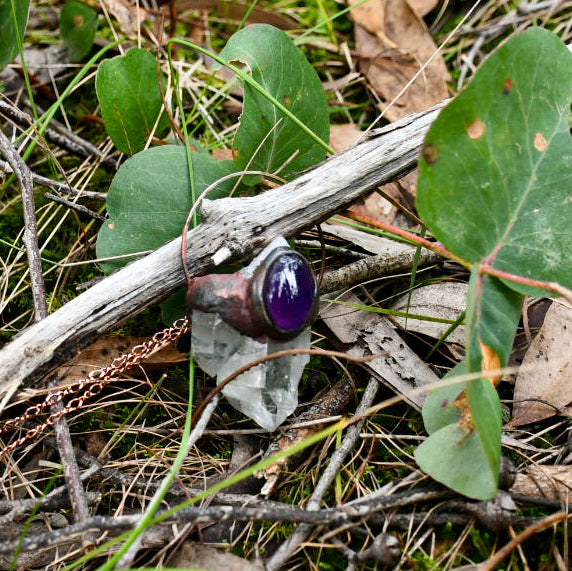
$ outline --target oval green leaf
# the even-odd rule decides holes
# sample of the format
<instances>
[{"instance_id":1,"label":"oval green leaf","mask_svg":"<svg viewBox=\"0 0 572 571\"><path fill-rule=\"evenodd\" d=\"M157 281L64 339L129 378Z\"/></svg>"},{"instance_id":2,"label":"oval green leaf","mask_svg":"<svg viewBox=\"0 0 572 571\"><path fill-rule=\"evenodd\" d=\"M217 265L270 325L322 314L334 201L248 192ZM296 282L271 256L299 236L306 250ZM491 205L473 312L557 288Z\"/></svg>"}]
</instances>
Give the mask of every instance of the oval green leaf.
<instances>
[{"instance_id":1,"label":"oval green leaf","mask_svg":"<svg viewBox=\"0 0 572 571\"><path fill-rule=\"evenodd\" d=\"M569 133L570 101L572 97L572 56L565 45L551 31L533 29L511 38L485 61L466 90L443 110L427 134L421 160L417 198L418 212L440 241L452 251L470 262L488 262L497 269L526 277L557 282L572 288L572 145ZM511 282L510 287L522 292L528 290Z\"/></svg>"},{"instance_id":2,"label":"oval green leaf","mask_svg":"<svg viewBox=\"0 0 572 571\"><path fill-rule=\"evenodd\" d=\"M88 55L93 45L97 28L97 12L92 8L84 3L73 0L69 0L62 9L60 20L60 32L67 46L69 59L73 62L78 62Z\"/></svg>"},{"instance_id":3,"label":"oval green leaf","mask_svg":"<svg viewBox=\"0 0 572 571\"><path fill-rule=\"evenodd\" d=\"M137 48L133 48L124 55L112 58L103 62L98 69L95 86L106 130L116 147L123 152L130 155L137 153L143 149L156 124L155 135L160 138L167 134L169 127L169 119L163 107L163 100L159 80L162 76L156 58L147 51Z\"/></svg>"},{"instance_id":4,"label":"oval green leaf","mask_svg":"<svg viewBox=\"0 0 572 571\"><path fill-rule=\"evenodd\" d=\"M149 149L134 156L124 163L112 181L107 200L108 220L101 226L96 245L97 257L104 258L155 249L181 234L186 219L192 205L185 147L169 145ZM192 160L197 195L213 182L235 170L232 161L217 161L206 153L194 154ZM213 199L228 195L236 181L231 179L222 183L207 196ZM101 264L105 271L110 272L128 263L132 258L105 262Z\"/></svg>"},{"instance_id":5,"label":"oval green leaf","mask_svg":"<svg viewBox=\"0 0 572 571\"><path fill-rule=\"evenodd\" d=\"M492 498L496 495L498 484L498 473L490 468L482 444L476 432L469 433L455 424L450 424L434 433L414 451L414 456L421 469L430 474L434 479L455 490L469 497L480 500L487 500Z\"/></svg>"},{"instance_id":6,"label":"oval green leaf","mask_svg":"<svg viewBox=\"0 0 572 571\"><path fill-rule=\"evenodd\" d=\"M430 435L436 432L447 425L457 423L461 415L460 409L455 405L455 401L466 387L467 382L459 382L458 384L440 387L432 391L427 397L423 403L422 414L425 428ZM443 377L443 381L450 380L467 372L466 359L459 363Z\"/></svg>"},{"instance_id":7,"label":"oval green leaf","mask_svg":"<svg viewBox=\"0 0 572 571\"><path fill-rule=\"evenodd\" d=\"M284 32L266 24L255 24L247 27L232 36L220 56L230 63L238 62L245 66L255 80L325 142L329 140L328 106L324 90L318 76L301 51ZM281 172L282 176L311 167L325 158L325 150L281 112L260 93L244 82L244 107L239 128L234 138L233 147L236 157L235 162L240 169L259 170L272 173L292 159Z\"/></svg>"},{"instance_id":8,"label":"oval green leaf","mask_svg":"<svg viewBox=\"0 0 572 571\"><path fill-rule=\"evenodd\" d=\"M30 4L30 0L0 0L0 72L8 63L12 62L18 53L20 44L23 43L25 30L28 18Z\"/></svg>"}]
</instances>

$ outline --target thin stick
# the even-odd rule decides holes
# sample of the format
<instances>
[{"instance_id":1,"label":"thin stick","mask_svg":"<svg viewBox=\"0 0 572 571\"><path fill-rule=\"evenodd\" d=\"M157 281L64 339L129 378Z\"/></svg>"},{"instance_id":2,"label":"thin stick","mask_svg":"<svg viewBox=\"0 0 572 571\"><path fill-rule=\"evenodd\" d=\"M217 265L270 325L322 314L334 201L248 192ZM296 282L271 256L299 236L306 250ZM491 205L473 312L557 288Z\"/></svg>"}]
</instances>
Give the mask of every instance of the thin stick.
<instances>
[{"instance_id":1,"label":"thin stick","mask_svg":"<svg viewBox=\"0 0 572 571\"><path fill-rule=\"evenodd\" d=\"M98 148L94 145L83 139L63 126L58 126L59 129L47 127L43 134L46 140L71 153L82 158L88 158L95 157L103 163L115 169L116 167L116 161L110 157L108 157ZM7 100L0 99L0 113L16 124L24 129L33 128L35 123L34 119ZM52 122L53 126L57 123Z\"/></svg>"},{"instance_id":2,"label":"thin stick","mask_svg":"<svg viewBox=\"0 0 572 571\"><path fill-rule=\"evenodd\" d=\"M25 244L28 258L35 315L35 321L39 322L48 316L48 312L38 243L37 226L33 190L33 177L30 169L12 146L9 139L0 130L0 150L3 154L17 176L21 186L25 226L23 240ZM89 517L89 510L72 444L68 425L65 417L61 416L54 424L60 457L63 467L64 475L73 509L77 521L83 521ZM56 414L64 409L61 402L51 406L52 413ZM57 386L57 376L53 376L48 383L48 387Z\"/></svg>"},{"instance_id":3,"label":"thin stick","mask_svg":"<svg viewBox=\"0 0 572 571\"><path fill-rule=\"evenodd\" d=\"M342 467L346 457L351 451L359 439L360 434L365 418L350 426L340 446L333 454L327 467L322 474L308 502L307 511L314 511L320 510L320 504L325 493L339 471ZM266 570L273 571L280 569L308 538L314 528L312 524L305 523L298 526L291 536L282 544L266 563ZM365 413L373 403L379 386L378 380L372 377L365 390L361 401L356 411L358 415Z\"/></svg>"},{"instance_id":4,"label":"thin stick","mask_svg":"<svg viewBox=\"0 0 572 571\"><path fill-rule=\"evenodd\" d=\"M486 561L477 566L477 571L495 571L502 560L524 541L533 535L553 525L564 521L568 518L572 517L572 514L565 512L558 512L529 527L520 533L494 555Z\"/></svg>"},{"instance_id":5,"label":"thin stick","mask_svg":"<svg viewBox=\"0 0 572 571\"><path fill-rule=\"evenodd\" d=\"M37 244L37 223L33 193L33 178L30 170L20 156L12 146L10 141L4 133L0 130L0 150L18 178L21 187L25 227L24 231L23 240L26 248L31 279L32 294L36 323L45 318L48 314L39 248Z\"/></svg>"},{"instance_id":6,"label":"thin stick","mask_svg":"<svg viewBox=\"0 0 572 571\"><path fill-rule=\"evenodd\" d=\"M61 193L70 193L76 195L80 195L81 197L95 200L104 201L107 199L107 193L94 191L83 190L73 187L66 183L56 181L38 174L32 172L32 177L33 181L36 185L46 187ZM7 172L12 172L11 167L4 161L0 161L0 171Z\"/></svg>"},{"instance_id":7,"label":"thin stick","mask_svg":"<svg viewBox=\"0 0 572 571\"><path fill-rule=\"evenodd\" d=\"M82 205L58 196L54 195L50 193L46 193L45 197L51 200L68 208L76 211L79 213L84 214L90 217L104 222L107 220L106 217Z\"/></svg>"}]
</instances>

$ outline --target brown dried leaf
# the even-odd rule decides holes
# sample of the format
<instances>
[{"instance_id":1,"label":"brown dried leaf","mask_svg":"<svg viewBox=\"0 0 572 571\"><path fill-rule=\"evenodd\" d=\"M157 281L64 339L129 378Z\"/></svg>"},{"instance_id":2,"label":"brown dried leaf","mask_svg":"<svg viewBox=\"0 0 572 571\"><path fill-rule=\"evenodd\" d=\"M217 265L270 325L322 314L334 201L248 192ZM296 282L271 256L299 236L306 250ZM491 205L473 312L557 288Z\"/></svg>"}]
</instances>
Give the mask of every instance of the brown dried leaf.
<instances>
[{"instance_id":1,"label":"brown dried leaf","mask_svg":"<svg viewBox=\"0 0 572 571\"><path fill-rule=\"evenodd\" d=\"M425 24L405 0L372 0L352 10L351 15L356 24L355 28L356 48L362 58L360 68L382 100L382 108L386 108L437 50L436 46ZM389 120L393 121L411 113L422 111L446 98L448 94L447 85L449 75L442 56L438 53L412 84L387 111L385 115ZM358 0L350 0L354 5Z\"/></svg>"},{"instance_id":2,"label":"brown dried leaf","mask_svg":"<svg viewBox=\"0 0 572 571\"><path fill-rule=\"evenodd\" d=\"M336 153L340 152L355 144L363 133L355 124L351 123L346 123L348 124L334 125L330 126L330 144Z\"/></svg>"},{"instance_id":3,"label":"brown dried leaf","mask_svg":"<svg viewBox=\"0 0 572 571\"><path fill-rule=\"evenodd\" d=\"M149 340L150 338L121 336L114 335L99 339L87 348L79 353L75 358L57 370L61 378L65 380L66 384L85 377L94 369L106 367L116 358L128 352L134 347ZM169 344L158 352L154 353L140 364L147 370L163 368L187 360L188 356L177 350L175 346Z\"/></svg>"},{"instance_id":4,"label":"brown dried leaf","mask_svg":"<svg viewBox=\"0 0 572 571\"><path fill-rule=\"evenodd\" d=\"M376 191L361 200L353 204L348 210L358 215L368 216L383 223L391 224L394 220L397 213L397 208L390 202Z\"/></svg>"},{"instance_id":5,"label":"brown dried leaf","mask_svg":"<svg viewBox=\"0 0 572 571\"><path fill-rule=\"evenodd\" d=\"M513 419L510 424L514 426L530 423L552 416L558 412L553 407L537 402L520 402L529 399L541 399L560 409L564 408L572 402L572 310L560 300L555 300L547 312L543 325L527 351L523 361L523 365L541 364L546 363L547 367L519 371L516 381L514 395ZM558 367L551 366L551 361L559 360Z\"/></svg>"},{"instance_id":6,"label":"brown dried leaf","mask_svg":"<svg viewBox=\"0 0 572 571\"><path fill-rule=\"evenodd\" d=\"M415 11L419 16L423 17L435 8L438 4L440 0L409 0L409 4Z\"/></svg>"},{"instance_id":7,"label":"brown dried leaf","mask_svg":"<svg viewBox=\"0 0 572 571\"><path fill-rule=\"evenodd\" d=\"M262 567L247 560L239 557L229 552L206 545L190 542L188 541L183 543L169 560L169 566L173 568L192 569L200 569L204 571L261 571Z\"/></svg>"},{"instance_id":8,"label":"brown dried leaf","mask_svg":"<svg viewBox=\"0 0 572 571\"><path fill-rule=\"evenodd\" d=\"M240 22L248 12L247 23L262 23L269 24L280 29L285 30L295 29L299 27L297 23L292 19L286 16L272 12L258 6L252 7L251 3L247 3L234 1L216 0L178 0L176 4L178 12L185 10L211 10L216 13L217 17Z\"/></svg>"},{"instance_id":9,"label":"brown dried leaf","mask_svg":"<svg viewBox=\"0 0 572 571\"><path fill-rule=\"evenodd\" d=\"M531 497L546 499L553 501L559 501L569 497L572 491L572 466L568 465L531 465L527 467L526 472L517 474L515 484L510 488L511 493Z\"/></svg>"},{"instance_id":10,"label":"brown dried leaf","mask_svg":"<svg viewBox=\"0 0 572 571\"><path fill-rule=\"evenodd\" d=\"M352 205L349 210L357 214L369 216L387 223L392 223L395 217L397 210L389 201L384 198L377 192L373 192L359 202ZM363 132L352 123L340 125L332 125L330 128L330 144L336 152L340 152L357 143Z\"/></svg>"}]
</instances>

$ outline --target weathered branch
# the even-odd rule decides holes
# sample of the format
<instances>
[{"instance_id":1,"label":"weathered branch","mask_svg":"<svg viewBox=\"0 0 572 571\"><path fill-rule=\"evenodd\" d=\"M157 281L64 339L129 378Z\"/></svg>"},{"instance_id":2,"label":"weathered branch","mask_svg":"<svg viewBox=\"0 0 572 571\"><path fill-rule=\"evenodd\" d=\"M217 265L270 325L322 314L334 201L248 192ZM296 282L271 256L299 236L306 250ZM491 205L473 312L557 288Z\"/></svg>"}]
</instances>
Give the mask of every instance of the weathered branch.
<instances>
[{"instance_id":1,"label":"weathered branch","mask_svg":"<svg viewBox=\"0 0 572 571\"><path fill-rule=\"evenodd\" d=\"M213 256L225 247L230 255L223 261L237 261L251 255L277 236L291 236L325 219L370 191L410 170L416 163L424 135L443 104L426 112L409 117L374 132L360 144L337 155L291 182L255 197L229 198L206 202L203 209L203 223L188 234L188 265L193 275L213 269ZM181 242L179 237L146 257L129 265L100 282L39 323L31 326L0 351L0 395L4 395L0 410L23 382L31 383L43 377L105 331L124 322L149 306L163 300L185 283L180 254Z\"/></svg>"},{"instance_id":2,"label":"weathered branch","mask_svg":"<svg viewBox=\"0 0 572 571\"><path fill-rule=\"evenodd\" d=\"M25 225L23 239L26 249L31 280L31 285L34 308L34 317L37 325L48 316L48 312L40 253L38 244L37 223L33 190L33 179L31 171L25 162L17 153L4 133L0 131L0 149L17 176L21 186ZM86 519L89 513L87 500L80 479L79 471L73 450L69 429L66 418L60 416L54 423L59 452L64 470L64 474L75 516L78 521ZM52 414L56 414L63 410L63 403L54 403L51 407ZM52 378L48 386L55 384L57 379Z\"/></svg>"},{"instance_id":3,"label":"weathered branch","mask_svg":"<svg viewBox=\"0 0 572 571\"><path fill-rule=\"evenodd\" d=\"M287 508L270 508L263 505L255 506L234 506L186 507L160 522L167 525L174 522L186 522L206 523L228 521L283 521L295 523L310 523L314 525L344 525L363 518L376 517L384 510L441 498L449 492L428 490L414 490L377 499L368 504L357 507L347 506L310 511L292 506ZM140 514L111 517L107 516L94 516L83 522L70 525L64 528L36 536L28 536L16 540L0 543L0 554L13 553L15 549L27 551L67 542L87 531L122 531L134 528L140 520ZM164 512L159 512L156 517L161 517Z\"/></svg>"}]
</instances>

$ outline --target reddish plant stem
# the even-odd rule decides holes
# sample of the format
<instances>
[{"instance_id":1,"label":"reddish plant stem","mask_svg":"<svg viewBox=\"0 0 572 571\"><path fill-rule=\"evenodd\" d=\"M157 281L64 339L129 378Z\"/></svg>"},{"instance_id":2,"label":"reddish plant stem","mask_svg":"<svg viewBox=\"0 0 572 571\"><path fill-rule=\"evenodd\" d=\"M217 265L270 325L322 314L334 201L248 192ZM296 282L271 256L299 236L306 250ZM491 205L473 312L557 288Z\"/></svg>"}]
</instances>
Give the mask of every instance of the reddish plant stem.
<instances>
[{"instance_id":1,"label":"reddish plant stem","mask_svg":"<svg viewBox=\"0 0 572 571\"><path fill-rule=\"evenodd\" d=\"M395 235L406 239L420 246L437 253L449 259L458 263L470 270L471 264L465 260L455 255L439 243L432 242L416 234L390 224L386 223L365 215L356 214L350 211L346 211L344 215L356 221L370 225Z\"/></svg>"},{"instance_id":2,"label":"reddish plant stem","mask_svg":"<svg viewBox=\"0 0 572 571\"><path fill-rule=\"evenodd\" d=\"M413 233L392 225L383 222L368 216L356 214L347 210L344 215L356 221L365 223L395 235L406 239L416 244L439 254L451 260L456 262L466 268L471 270L472 264L456 255L438 243L432 242ZM487 263L479 264L479 272L485 274L526 286L538 288L559 295L572 305L572 291L557 283L534 279L516 275L493 268Z\"/></svg>"},{"instance_id":3,"label":"reddish plant stem","mask_svg":"<svg viewBox=\"0 0 572 571\"><path fill-rule=\"evenodd\" d=\"M528 278L522 276L518 276L493 268L487 264L481 264L479 270L481 273L493 276L502 279L518 283L522 285L538 288L561 296L572 305L572 291L554 282L550 282Z\"/></svg>"}]
</instances>

